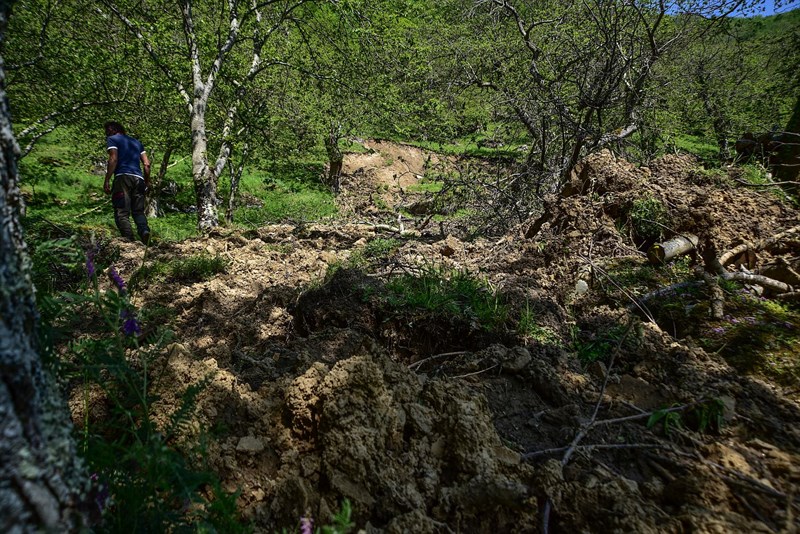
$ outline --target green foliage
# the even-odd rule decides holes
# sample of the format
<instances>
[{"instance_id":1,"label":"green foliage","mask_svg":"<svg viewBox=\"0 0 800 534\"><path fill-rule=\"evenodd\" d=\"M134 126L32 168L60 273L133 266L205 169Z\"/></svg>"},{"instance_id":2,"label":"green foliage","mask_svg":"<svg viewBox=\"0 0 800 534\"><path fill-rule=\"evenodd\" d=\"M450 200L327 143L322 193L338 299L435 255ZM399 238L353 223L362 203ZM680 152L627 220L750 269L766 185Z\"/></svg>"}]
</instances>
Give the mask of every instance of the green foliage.
<instances>
[{"instance_id":1,"label":"green foliage","mask_svg":"<svg viewBox=\"0 0 800 534\"><path fill-rule=\"evenodd\" d=\"M331 524L321 527L321 534L346 534L350 532L355 525L351 520L352 512L352 507L348 499L344 499L340 509L334 516Z\"/></svg>"},{"instance_id":2,"label":"green foliage","mask_svg":"<svg viewBox=\"0 0 800 534\"><path fill-rule=\"evenodd\" d=\"M363 250L363 254L365 258L384 258L394 253L402 246L403 242L400 240L392 238L376 238L369 241L365 246Z\"/></svg>"},{"instance_id":3,"label":"green foliage","mask_svg":"<svg viewBox=\"0 0 800 534\"><path fill-rule=\"evenodd\" d=\"M245 532L236 515L235 496L223 491L216 477L203 466L190 459L205 456L201 444L193 441L188 427L199 397L211 377L189 387L182 393L178 407L165 424L159 425L153 417L152 407L158 400L152 389L154 364L172 338L172 332L163 327L164 310L137 310L131 303L123 280L113 270L111 278L117 289L101 291L96 276L97 266L94 262L98 250L93 249L85 260L89 275L76 291L41 294L45 352L53 353L52 342L69 340L57 363L60 377L83 392L83 420L78 429L80 450L92 474L92 489L87 497L91 499L97 530L111 532L155 532L179 530ZM69 250L69 243L59 242L54 250ZM95 417L97 405L106 407L101 417ZM61 331L59 339L53 338L52 331ZM43 250L48 250L47 244L39 244Z\"/></svg>"},{"instance_id":4,"label":"green foliage","mask_svg":"<svg viewBox=\"0 0 800 534\"><path fill-rule=\"evenodd\" d=\"M726 295L725 315L721 321L715 321L698 326L695 334L705 351L718 353L740 372L765 376L784 386L797 386L800 382L800 361L797 357L800 347L800 311L787 303L763 299L752 295L735 283L725 287Z\"/></svg>"},{"instance_id":5,"label":"green foliage","mask_svg":"<svg viewBox=\"0 0 800 534\"><path fill-rule=\"evenodd\" d=\"M713 140L706 137L681 133L672 138L667 146L673 150L692 154L702 161L707 166L715 167L719 164L718 154L719 148Z\"/></svg>"},{"instance_id":6,"label":"green foliage","mask_svg":"<svg viewBox=\"0 0 800 534\"><path fill-rule=\"evenodd\" d=\"M628 218L635 235L640 239L647 241L658 241L663 235L664 230L668 222L667 211L663 204L657 199L651 196L648 196L634 201L628 211Z\"/></svg>"},{"instance_id":7,"label":"green foliage","mask_svg":"<svg viewBox=\"0 0 800 534\"><path fill-rule=\"evenodd\" d=\"M560 336L550 328L546 326L542 326L537 323L535 315L528 302L526 302L525 308L521 310L516 329L517 333L525 340L547 345L558 347L562 346L562 342Z\"/></svg>"},{"instance_id":8,"label":"green foliage","mask_svg":"<svg viewBox=\"0 0 800 534\"><path fill-rule=\"evenodd\" d=\"M741 165L742 173L742 178L748 183L756 185L763 185L769 183L769 180L767 176L767 171L760 165L751 164Z\"/></svg>"},{"instance_id":9,"label":"green foliage","mask_svg":"<svg viewBox=\"0 0 800 534\"><path fill-rule=\"evenodd\" d=\"M660 422L662 423L665 434L670 435L677 430L681 430L683 426L682 418L680 413L676 411L669 411L666 409L662 409L654 412L647 421L647 428L653 428Z\"/></svg>"},{"instance_id":10,"label":"green foliage","mask_svg":"<svg viewBox=\"0 0 800 534\"><path fill-rule=\"evenodd\" d=\"M582 364L587 365L593 362L603 360L610 356L619 344L628 328L623 325L613 325L586 331L574 326L572 333L572 346L576 353L579 360ZM623 343L623 347L629 349L634 349L637 343L634 336L629 334Z\"/></svg>"},{"instance_id":11,"label":"green foliage","mask_svg":"<svg viewBox=\"0 0 800 534\"><path fill-rule=\"evenodd\" d=\"M482 280L465 271L445 271L430 267L418 275L405 274L390 279L386 285L387 294L384 298L389 307L399 312L414 311L422 311L436 315L456 317L473 322L477 327L487 330L501 329L509 319L509 310L486 280Z\"/></svg>"},{"instance_id":12,"label":"green foliage","mask_svg":"<svg viewBox=\"0 0 800 534\"><path fill-rule=\"evenodd\" d=\"M300 531L304 534L313 532L315 534L349 534L355 525L352 521L352 505L348 499L344 499L339 510L333 517L330 524L314 527L312 517L303 517L300 521ZM299 531L297 528L291 529L283 528L280 534L293 534Z\"/></svg>"},{"instance_id":13,"label":"green foliage","mask_svg":"<svg viewBox=\"0 0 800 534\"><path fill-rule=\"evenodd\" d=\"M227 267L227 261L222 257L218 255L213 256L204 252L185 258L178 258L167 261L155 261L151 263L142 265L131 277L130 286L133 291L144 285L158 281L173 281L185 283L197 282L212 279L216 274L224 273Z\"/></svg>"},{"instance_id":14,"label":"green foliage","mask_svg":"<svg viewBox=\"0 0 800 534\"><path fill-rule=\"evenodd\" d=\"M43 241L36 245L31 255L33 283L41 297L57 290L62 290L76 286L84 281L85 273L84 264L86 259L84 254L79 247L76 235L68 238Z\"/></svg>"},{"instance_id":15,"label":"green foliage","mask_svg":"<svg viewBox=\"0 0 800 534\"><path fill-rule=\"evenodd\" d=\"M420 181L419 183L408 186L407 191L411 192L432 193L438 193L442 190L444 185L443 182L437 181Z\"/></svg>"},{"instance_id":16,"label":"green foliage","mask_svg":"<svg viewBox=\"0 0 800 534\"><path fill-rule=\"evenodd\" d=\"M685 410L663 409L655 411L649 418L647 422L647 428L653 428L661 424L666 435L671 435L678 430L689 429L701 433L710 431L717 432L722 428L723 422L724 403L717 398L696 404Z\"/></svg>"}]
</instances>

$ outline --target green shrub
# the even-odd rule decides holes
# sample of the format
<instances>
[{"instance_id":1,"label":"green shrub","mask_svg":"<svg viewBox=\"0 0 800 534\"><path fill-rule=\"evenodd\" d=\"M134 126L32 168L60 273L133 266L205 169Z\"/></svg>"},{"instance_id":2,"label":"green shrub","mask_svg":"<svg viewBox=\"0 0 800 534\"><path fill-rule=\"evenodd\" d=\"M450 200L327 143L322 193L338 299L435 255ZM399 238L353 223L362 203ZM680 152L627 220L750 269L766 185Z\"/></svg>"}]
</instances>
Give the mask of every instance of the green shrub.
<instances>
[{"instance_id":1,"label":"green shrub","mask_svg":"<svg viewBox=\"0 0 800 534\"><path fill-rule=\"evenodd\" d=\"M657 199L651 196L648 196L643 198L635 200L628 212L628 216L632 229L637 237L644 240L658 240L662 238L664 229L668 225L667 211L663 204Z\"/></svg>"}]
</instances>

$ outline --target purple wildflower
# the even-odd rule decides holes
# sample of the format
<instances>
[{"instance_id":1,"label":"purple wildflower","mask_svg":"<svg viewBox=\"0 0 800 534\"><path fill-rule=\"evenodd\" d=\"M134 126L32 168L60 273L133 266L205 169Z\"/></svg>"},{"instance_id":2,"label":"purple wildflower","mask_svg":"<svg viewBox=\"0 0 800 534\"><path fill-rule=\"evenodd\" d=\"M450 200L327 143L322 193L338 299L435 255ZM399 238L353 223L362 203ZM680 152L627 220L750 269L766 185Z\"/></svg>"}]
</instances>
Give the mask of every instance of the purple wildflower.
<instances>
[{"instance_id":1,"label":"purple wildflower","mask_svg":"<svg viewBox=\"0 0 800 534\"><path fill-rule=\"evenodd\" d=\"M109 268L109 276L114 283L120 291L125 291L125 282L113 266Z\"/></svg>"},{"instance_id":2,"label":"purple wildflower","mask_svg":"<svg viewBox=\"0 0 800 534\"><path fill-rule=\"evenodd\" d=\"M724 328L720 327L714 327L716 328L712 328L712 332L716 334L720 335L724 334L726 330Z\"/></svg>"},{"instance_id":3,"label":"purple wildflower","mask_svg":"<svg viewBox=\"0 0 800 534\"><path fill-rule=\"evenodd\" d=\"M110 497L109 485L101 483L98 473L94 473L89 476L92 483L92 492L94 495L94 501L101 515L108 504Z\"/></svg>"},{"instance_id":4,"label":"purple wildflower","mask_svg":"<svg viewBox=\"0 0 800 534\"><path fill-rule=\"evenodd\" d=\"M130 310L125 309L120 312L120 316L123 321L122 327L122 331L126 336L141 335L141 327L134 315Z\"/></svg>"},{"instance_id":5,"label":"purple wildflower","mask_svg":"<svg viewBox=\"0 0 800 534\"><path fill-rule=\"evenodd\" d=\"M748 316L743 318L747 323L751 325L755 325L757 322L756 318L751 316Z\"/></svg>"},{"instance_id":6,"label":"purple wildflower","mask_svg":"<svg viewBox=\"0 0 800 534\"><path fill-rule=\"evenodd\" d=\"M305 516L301 518L300 527L301 534L313 534L313 521L311 517L305 517Z\"/></svg>"},{"instance_id":7,"label":"purple wildflower","mask_svg":"<svg viewBox=\"0 0 800 534\"><path fill-rule=\"evenodd\" d=\"M86 259L86 266L87 276L90 281L95 275L95 266L93 261L94 255L94 251L88 251Z\"/></svg>"}]
</instances>

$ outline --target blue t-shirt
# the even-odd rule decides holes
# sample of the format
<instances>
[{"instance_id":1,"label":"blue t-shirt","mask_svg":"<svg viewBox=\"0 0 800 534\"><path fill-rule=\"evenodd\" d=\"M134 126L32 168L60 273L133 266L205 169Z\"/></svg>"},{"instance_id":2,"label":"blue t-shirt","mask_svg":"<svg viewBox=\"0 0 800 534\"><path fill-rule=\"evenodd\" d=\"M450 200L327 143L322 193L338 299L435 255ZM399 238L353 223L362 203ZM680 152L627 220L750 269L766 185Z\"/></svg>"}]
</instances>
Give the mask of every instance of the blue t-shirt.
<instances>
[{"instance_id":1,"label":"blue t-shirt","mask_svg":"<svg viewBox=\"0 0 800 534\"><path fill-rule=\"evenodd\" d=\"M107 137L107 150L117 149L117 165L115 171L115 175L126 174L143 177L140 167L140 157L145 151L141 142L136 139L120 133Z\"/></svg>"}]
</instances>

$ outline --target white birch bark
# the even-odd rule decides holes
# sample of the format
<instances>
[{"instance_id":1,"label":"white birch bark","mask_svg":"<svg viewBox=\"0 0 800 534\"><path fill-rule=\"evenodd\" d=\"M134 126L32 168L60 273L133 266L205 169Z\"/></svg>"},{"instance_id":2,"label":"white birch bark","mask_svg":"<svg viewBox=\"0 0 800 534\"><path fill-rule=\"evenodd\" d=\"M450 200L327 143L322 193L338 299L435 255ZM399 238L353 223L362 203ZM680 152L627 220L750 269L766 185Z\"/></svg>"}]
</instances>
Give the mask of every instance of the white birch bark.
<instances>
[{"instance_id":1,"label":"white birch bark","mask_svg":"<svg viewBox=\"0 0 800 534\"><path fill-rule=\"evenodd\" d=\"M6 92L0 89L0 533L47 532L63 532L76 530L85 524L85 516L79 505L87 480L75 451L69 416L52 377L43 369L36 345L37 314L29 261L20 221L22 199L19 188L16 164L20 151L12 132ZM0 0L0 41L4 35L10 8L10 1ZM0 61L0 87L4 87L5 75Z\"/></svg>"}]
</instances>

